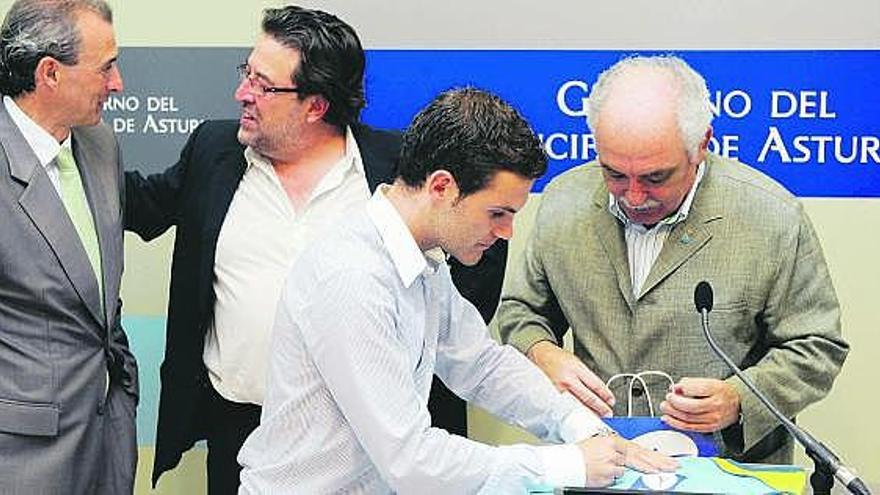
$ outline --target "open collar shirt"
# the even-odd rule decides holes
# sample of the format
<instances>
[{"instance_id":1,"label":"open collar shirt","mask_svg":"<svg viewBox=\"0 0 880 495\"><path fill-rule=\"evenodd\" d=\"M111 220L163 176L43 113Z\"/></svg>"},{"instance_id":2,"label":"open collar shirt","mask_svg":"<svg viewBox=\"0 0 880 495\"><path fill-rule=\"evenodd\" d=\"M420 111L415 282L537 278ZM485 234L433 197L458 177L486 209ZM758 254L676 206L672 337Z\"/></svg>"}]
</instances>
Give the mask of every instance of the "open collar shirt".
<instances>
[{"instance_id":1,"label":"open collar shirt","mask_svg":"<svg viewBox=\"0 0 880 495\"><path fill-rule=\"evenodd\" d=\"M280 302L273 335L267 391L260 424L239 453L239 462L243 465L241 493L522 493L534 487L584 484L584 462L578 446L571 445L492 447L431 427L427 405L432 376L436 373L457 395L551 442L581 440L603 429L603 422L569 395L558 393L544 374L517 351L492 340L477 310L455 290L441 250L420 251L405 222L379 188L363 211L352 214L345 228L328 242L310 246L293 268Z\"/></svg>"},{"instance_id":2,"label":"open collar shirt","mask_svg":"<svg viewBox=\"0 0 880 495\"><path fill-rule=\"evenodd\" d=\"M212 385L222 397L232 402L262 404L265 387L269 337L278 300L287 274L291 266L319 228L335 223L346 209L365 204L370 197L363 164L358 147L351 130L347 128L345 153L318 182L302 211L295 210L270 162L250 147L244 150L247 166L223 222L216 248L213 285L216 297L212 320L206 336L203 357Z\"/></svg>"}]
</instances>

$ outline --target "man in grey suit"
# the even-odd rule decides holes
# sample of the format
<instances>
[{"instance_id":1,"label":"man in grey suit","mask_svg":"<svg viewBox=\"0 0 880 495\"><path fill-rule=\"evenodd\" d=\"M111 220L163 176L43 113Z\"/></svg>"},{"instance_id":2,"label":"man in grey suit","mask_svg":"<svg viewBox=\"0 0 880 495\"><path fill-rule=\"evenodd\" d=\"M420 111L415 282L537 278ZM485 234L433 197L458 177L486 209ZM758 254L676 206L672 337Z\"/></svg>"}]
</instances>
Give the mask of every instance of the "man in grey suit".
<instances>
[{"instance_id":1,"label":"man in grey suit","mask_svg":"<svg viewBox=\"0 0 880 495\"><path fill-rule=\"evenodd\" d=\"M20 0L12 5L0 30L0 88L4 96L0 111L0 306L0 493L79 494L131 494L136 463L135 408L137 401L137 369L120 322L119 290L123 260L120 187L121 167L116 140L107 126L99 125L102 107L109 93L122 90L110 9L102 0Z\"/></svg>"},{"instance_id":2,"label":"man in grey suit","mask_svg":"<svg viewBox=\"0 0 880 495\"><path fill-rule=\"evenodd\" d=\"M647 416L653 408L672 427L715 434L725 456L751 461L792 462L792 440L758 401L709 348L702 335L693 303L694 285L705 279L715 286L716 298L712 321L715 339L790 418L828 393L849 349L840 334L839 307L816 234L800 203L778 183L746 165L707 153L712 117L705 80L677 57L635 57L620 62L601 75L590 95L589 117L597 145L598 161L575 168L556 178L544 191L534 233L519 264L514 266L503 294L499 317L503 339L528 355L561 388L569 391L600 413L626 414L628 393L629 380L613 380L610 389L604 383L617 374L659 370L671 375L671 383L652 375L635 385L634 414ZM574 337L574 355L561 349L562 337L571 326Z\"/></svg>"}]
</instances>

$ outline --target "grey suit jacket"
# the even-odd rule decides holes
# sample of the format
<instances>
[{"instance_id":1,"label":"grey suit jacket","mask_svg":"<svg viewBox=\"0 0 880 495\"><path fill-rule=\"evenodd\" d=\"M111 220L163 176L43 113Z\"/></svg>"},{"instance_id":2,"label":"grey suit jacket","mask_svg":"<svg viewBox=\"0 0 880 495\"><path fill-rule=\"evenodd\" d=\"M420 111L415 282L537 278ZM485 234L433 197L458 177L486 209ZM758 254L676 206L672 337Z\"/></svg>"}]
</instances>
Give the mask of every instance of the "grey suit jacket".
<instances>
[{"instance_id":1,"label":"grey suit jacket","mask_svg":"<svg viewBox=\"0 0 880 495\"><path fill-rule=\"evenodd\" d=\"M97 230L102 259L104 295L102 311L98 285L79 237L47 173L1 104L0 107L0 264L0 493L68 494L131 493L136 462L135 409L137 398L137 370L120 322L119 288L123 266L120 184L121 167L115 138L106 126L72 129L73 148Z\"/></svg>"},{"instance_id":2,"label":"grey suit jacket","mask_svg":"<svg viewBox=\"0 0 880 495\"><path fill-rule=\"evenodd\" d=\"M685 376L730 379L742 399L743 422L718 433L723 455L751 461L792 462L792 442L763 407L705 343L693 302L694 286L705 279L715 287L715 303L711 318L714 338L790 418L828 393L849 348L840 335L839 307L817 237L799 201L778 184L746 165L711 155L707 159L707 172L697 191L688 218L673 228L639 295L632 295L623 226L608 211L608 196L599 166L592 164L577 167L556 178L544 191L535 227L523 258L511 266L511 275L506 282L499 314L502 338L524 352L541 339L560 343L569 326L574 330L574 353L605 381L616 374L661 369L677 380ZM611 386L618 400L615 415L626 414L627 383L620 379ZM656 409L665 396L668 383L661 380L647 382ZM635 402L637 415L647 415L643 397Z\"/></svg>"}]
</instances>

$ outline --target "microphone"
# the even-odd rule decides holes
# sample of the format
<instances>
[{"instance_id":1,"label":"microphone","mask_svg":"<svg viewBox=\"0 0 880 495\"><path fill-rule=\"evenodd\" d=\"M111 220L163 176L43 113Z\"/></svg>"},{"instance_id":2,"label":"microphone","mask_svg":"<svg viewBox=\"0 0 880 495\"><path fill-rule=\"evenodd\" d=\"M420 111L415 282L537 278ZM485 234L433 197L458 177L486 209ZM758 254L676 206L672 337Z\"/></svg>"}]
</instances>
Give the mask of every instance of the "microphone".
<instances>
[{"instance_id":1,"label":"microphone","mask_svg":"<svg viewBox=\"0 0 880 495\"><path fill-rule=\"evenodd\" d=\"M714 297L711 285L705 281L701 281L696 286L694 294L694 302L698 313L709 312L713 309L713 303Z\"/></svg>"},{"instance_id":2,"label":"microphone","mask_svg":"<svg viewBox=\"0 0 880 495\"><path fill-rule=\"evenodd\" d=\"M867 487L849 468L847 468L831 450L784 415L758 388L752 381L715 342L710 332L709 325L709 312L713 309L714 297L712 287L707 281L701 281L696 285L694 293L694 304L701 317L701 325L704 336L714 353L721 358L734 373L779 421L785 428L805 449L816 465L816 473L810 478L815 493L829 493L833 479L828 478L826 487L817 486L822 480L814 478L822 472L833 474L851 493L859 495L871 495Z\"/></svg>"}]
</instances>

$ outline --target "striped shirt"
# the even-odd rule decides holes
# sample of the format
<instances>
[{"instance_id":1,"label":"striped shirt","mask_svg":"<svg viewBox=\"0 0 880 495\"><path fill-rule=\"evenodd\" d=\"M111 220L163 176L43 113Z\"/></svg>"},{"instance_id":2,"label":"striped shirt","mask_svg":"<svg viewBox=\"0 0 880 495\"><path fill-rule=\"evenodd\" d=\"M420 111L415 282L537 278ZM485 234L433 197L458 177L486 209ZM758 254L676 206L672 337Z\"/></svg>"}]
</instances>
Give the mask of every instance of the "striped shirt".
<instances>
[{"instance_id":1,"label":"striped shirt","mask_svg":"<svg viewBox=\"0 0 880 495\"><path fill-rule=\"evenodd\" d=\"M455 290L442 251L421 252L401 217L379 188L364 211L355 212L329 236L317 236L292 269L278 309L272 340L267 389L260 425L247 439L237 459L243 468L240 493L484 493L491 494L524 493L530 488L584 483L584 461L577 445L491 447L432 427L426 402L435 372L459 396L551 442L576 441L602 430L604 423L569 395L558 393L546 376L513 348L492 341L478 311Z\"/></svg>"}]
</instances>

